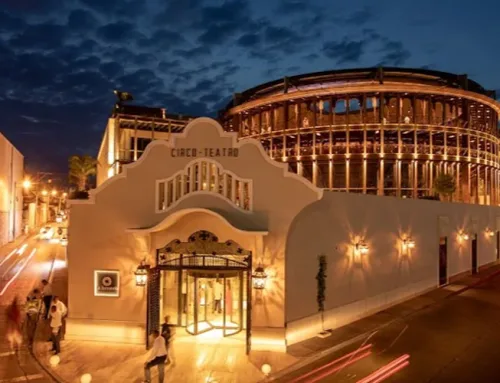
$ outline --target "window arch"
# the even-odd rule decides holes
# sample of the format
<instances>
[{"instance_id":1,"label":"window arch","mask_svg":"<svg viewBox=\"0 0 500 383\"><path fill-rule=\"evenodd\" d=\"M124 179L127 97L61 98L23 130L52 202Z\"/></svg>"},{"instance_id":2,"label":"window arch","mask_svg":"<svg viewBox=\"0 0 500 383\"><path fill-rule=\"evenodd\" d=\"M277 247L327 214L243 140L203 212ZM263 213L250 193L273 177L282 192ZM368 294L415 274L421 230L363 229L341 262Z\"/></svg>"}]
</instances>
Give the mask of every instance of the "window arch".
<instances>
[{"instance_id":1,"label":"window arch","mask_svg":"<svg viewBox=\"0 0 500 383\"><path fill-rule=\"evenodd\" d=\"M164 212L186 196L195 193L214 193L230 201L240 209L248 211L252 211L253 202L252 181L247 179L240 178L233 173L223 168L218 162L207 159L198 159L188 164L183 170L179 171L172 176L166 179L157 181L156 186L156 206L157 212Z\"/></svg>"}]
</instances>

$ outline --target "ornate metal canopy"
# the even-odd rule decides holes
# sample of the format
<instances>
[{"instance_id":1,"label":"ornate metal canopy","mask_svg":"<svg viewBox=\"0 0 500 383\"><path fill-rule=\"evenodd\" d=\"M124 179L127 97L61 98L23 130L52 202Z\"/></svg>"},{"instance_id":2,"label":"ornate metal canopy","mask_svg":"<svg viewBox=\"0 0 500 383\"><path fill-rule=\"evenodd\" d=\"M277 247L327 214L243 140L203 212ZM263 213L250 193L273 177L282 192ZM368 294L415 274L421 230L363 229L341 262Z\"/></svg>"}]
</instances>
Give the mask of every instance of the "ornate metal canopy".
<instances>
[{"instance_id":1,"label":"ornate metal canopy","mask_svg":"<svg viewBox=\"0 0 500 383\"><path fill-rule=\"evenodd\" d=\"M202 230L194 233L189 237L187 242L182 242L177 239L172 241L164 247L158 250L158 254L157 265L175 268L193 268L218 269L223 268L236 269L249 268L251 264L250 262L251 252L242 248L239 244L231 240L224 242L219 242L218 237L207 231Z\"/></svg>"}]
</instances>

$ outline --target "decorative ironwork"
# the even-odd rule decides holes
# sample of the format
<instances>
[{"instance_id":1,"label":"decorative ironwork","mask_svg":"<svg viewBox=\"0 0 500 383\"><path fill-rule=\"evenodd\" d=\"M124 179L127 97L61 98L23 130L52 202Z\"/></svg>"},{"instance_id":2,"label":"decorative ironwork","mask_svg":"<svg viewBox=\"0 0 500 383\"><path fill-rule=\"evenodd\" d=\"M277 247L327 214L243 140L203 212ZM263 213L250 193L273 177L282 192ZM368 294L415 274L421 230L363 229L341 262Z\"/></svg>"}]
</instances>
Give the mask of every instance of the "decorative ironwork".
<instances>
[{"instance_id":1,"label":"decorative ironwork","mask_svg":"<svg viewBox=\"0 0 500 383\"><path fill-rule=\"evenodd\" d=\"M160 321L160 270L156 268L150 268L148 271L148 275L147 282L148 286L147 291L147 321L146 344L148 349L150 345L149 338L149 334L154 330L158 330Z\"/></svg>"},{"instance_id":2,"label":"decorative ironwork","mask_svg":"<svg viewBox=\"0 0 500 383\"><path fill-rule=\"evenodd\" d=\"M202 230L194 233L188 238L188 242L182 242L177 239L172 241L162 249L158 250L158 257L157 264L160 266L166 266L176 268L216 268L239 269L248 269L248 258L252 252L243 249L240 245L233 241L229 240L222 243L218 241L218 237L207 231Z\"/></svg>"}]
</instances>

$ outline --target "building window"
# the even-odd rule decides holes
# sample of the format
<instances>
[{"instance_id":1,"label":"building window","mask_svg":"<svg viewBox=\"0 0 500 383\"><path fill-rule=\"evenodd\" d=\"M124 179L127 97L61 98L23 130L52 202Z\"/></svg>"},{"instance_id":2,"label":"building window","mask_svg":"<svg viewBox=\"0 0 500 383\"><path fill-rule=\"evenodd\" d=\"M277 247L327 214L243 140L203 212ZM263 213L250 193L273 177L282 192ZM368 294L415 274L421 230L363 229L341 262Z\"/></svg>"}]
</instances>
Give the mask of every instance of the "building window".
<instances>
[{"instance_id":1,"label":"building window","mask_svg":"<svg viewBox=\"0 0 500 383\"><path fill-rule=\"evenodd\" d=\"M197 160L185 166L186 168L178 172L168 179L158 181L156 190L157 196L157 206L158 212L163 212L185 196L195 192L201 192L218 194L227 199L241 209L251 211L253 204L252 184L250 180L242 179L228 171L224 170L221 165L214 161L204 160Z\"/></svg>"}]
</instances>

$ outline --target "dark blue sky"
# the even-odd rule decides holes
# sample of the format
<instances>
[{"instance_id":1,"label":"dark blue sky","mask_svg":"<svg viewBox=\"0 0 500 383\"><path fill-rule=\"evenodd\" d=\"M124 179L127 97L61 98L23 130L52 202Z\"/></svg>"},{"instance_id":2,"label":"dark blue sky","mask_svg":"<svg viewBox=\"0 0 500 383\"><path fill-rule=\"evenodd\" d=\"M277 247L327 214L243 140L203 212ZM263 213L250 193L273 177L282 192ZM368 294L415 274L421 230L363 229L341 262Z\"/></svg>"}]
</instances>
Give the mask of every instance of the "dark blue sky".
<instances>
[{"instance_id":1,"label":"dark blue sky","mask_svg":"<svg viewBox=\"0 0 500 383\"><path fill-rule=\"evenodd\" d=\"M0 130L25 154L27 166L43 170L65 170L68 155L79 153L96 154L108 115L114 103L113 88L131 91L139 104L165 107L171 112L200 115L214 115L232 93L284 76L322 70L380 65L422 67L466 74L487 88L500 89L499 3L495 0L462 1L458 0L380 0L376 1L296 0L1 0L0 5Z\"/></svg>"}]
</instances>

